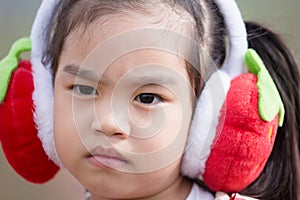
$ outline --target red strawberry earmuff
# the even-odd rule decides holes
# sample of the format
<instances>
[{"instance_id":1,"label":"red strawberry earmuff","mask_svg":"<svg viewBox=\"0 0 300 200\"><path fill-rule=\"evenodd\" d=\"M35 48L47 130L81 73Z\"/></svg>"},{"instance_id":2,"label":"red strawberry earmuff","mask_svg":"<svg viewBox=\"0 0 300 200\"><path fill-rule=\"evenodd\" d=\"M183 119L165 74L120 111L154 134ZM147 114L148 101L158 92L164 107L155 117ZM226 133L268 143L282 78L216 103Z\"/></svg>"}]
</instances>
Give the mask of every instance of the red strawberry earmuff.
<instances>
[{"instance_id":1,"label":"red strawberry earmuff","mask_svg":"<svg viewBox=\"0 0 300 200\"><path fill-rule=\"evenodd\" d=\"M2 147L9 162L18 173L29 182L38 183L43 183L53 178L56 173L62 165L56 151L54 143L53 124L53 109L54 105L53 84L53 79L51 67L43 64L42 57L47 47L48 35L45 31L58 5L62 1L58 0L43 0L35 19L31 31L30 39L23 39L19 40L13 45L9 55L0 62L0 96L1 100L0 109L0 140ZM20 61L19 57L22 52L30 50L30 61Z\"/></svg>"},{"instance_id":2,"label":"red strawberry earmuff","mask_svg":"<svg viewBox=\"0 0 300 200\"><path fill-rule=\"evenodd\" d=\"M278 126L283 124L284 114L284 107L278 91L271 77L257 53L253 49L248 49L247 32L239 10L234 0L215 0L223 14L229 38L229 50L228 55L223 65L220 69L213 73L206 83L197 103L191 124L189 136L186 146L186 150L182 162L182 173L191 178L200 178L212 190L218 192L235 193L241 191L251 184L260 174L264 167L271 153L274 143ZM243 74L244 70L245 60L251 73Z\"/></svg>"},{"instance_id":3,"label":"red strawberry earmuff","mask_svg":"<svg viewBox=\"0 0 300 200\"><path fill-rule=\"evenodd\" d=\"M32 70L30 61L24 60L19 60L20 54L24 51L29 51L31 48L31 42L29 38L24 38L16 41L7 57L0 62L0 77L1 81L0 90L0 120L0 139L4 153L9 163L15 170L18 173L27 180L34 183L42 183L47 181L52 178L58 170L58 167L49 159L44 150L41 142L38 136L34 119L34 114L35 108L33 102L32 95L34 88Z\"/></svg>"},{"instance_id":4,"label":"red strawberry earmuff","mask_svg":"<svg viewBox=\"0 0 300 200\"><path fill-rule=\"evenodd\" d=\"M205 182L213 191L238 192L244 189L254 181L259 176L265 165L272 150L274 143L278 126L282 126L284 115L284 107L282 101L275 85L269 73L266 69L262 61L254 50L249 49L246 54L246 61L252 73L243 74L233 79L225 101L220 112L219 123L216 129L216 135L212 145L210 154L206 162L204 174L202 175Z\"/></svg>"},{"instance_id":5,"label":"red strawberry earmuff","mask_svg":"<svg viewBox=\"0 0 300 200\"><path fill-rule=\"evenodd\" d=\"M241 191L251 184L261 173L272 151L278 127L283 125L284 115L285 112L283 103L275 84L259 56L253 49L248 49L245 56L245 59L251 73L242 74L236 77L231 80L229 89L216 117L217 121L215 126L212 121L212 127L207 128L202 122L206 120L205 113L201 113L202 105L200 100L194 115L201 114L193 117L190 134L194 134L188 142L187 149L183 161L182 170L184 174L190 177L200 177L210 189L217 192L235 193ZM205 94L209 90L203 90ZM215 80L215 76L211 79Z\"/></svg>"}]
</instances>

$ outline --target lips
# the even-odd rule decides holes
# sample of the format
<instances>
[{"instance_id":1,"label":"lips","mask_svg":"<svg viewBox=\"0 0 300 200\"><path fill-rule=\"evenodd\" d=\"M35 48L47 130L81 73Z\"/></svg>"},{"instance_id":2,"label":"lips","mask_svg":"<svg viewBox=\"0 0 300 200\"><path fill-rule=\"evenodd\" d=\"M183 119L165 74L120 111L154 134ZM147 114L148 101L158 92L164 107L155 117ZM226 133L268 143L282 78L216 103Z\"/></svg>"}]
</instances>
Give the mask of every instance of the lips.
<instances>
[{"instance_id":1,"label":"lips","mask_svg":"<svg viewBox=\"0 0 300 200\"><path fill-rule=\"evenodd\" d=\"M87 157L88 161L93 165L100 168L106 167L119 170L125 167L128 163L119 152L112 148L106 149L102 147L95 147L97 148L93 149Z\"/></svg>"}]
</instances>

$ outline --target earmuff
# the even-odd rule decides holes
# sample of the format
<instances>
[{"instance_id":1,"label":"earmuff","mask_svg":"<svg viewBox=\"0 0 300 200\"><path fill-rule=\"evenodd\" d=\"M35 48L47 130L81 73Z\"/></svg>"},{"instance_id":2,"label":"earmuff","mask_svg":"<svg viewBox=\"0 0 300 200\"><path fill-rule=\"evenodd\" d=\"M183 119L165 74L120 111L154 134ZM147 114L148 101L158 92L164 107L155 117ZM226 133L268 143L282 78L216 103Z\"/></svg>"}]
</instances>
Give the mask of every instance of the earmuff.
<instances>
[{"instance_id":1,"label":"earmuff","mask_svg":"<svg viewBox=\"0 0 300 200\"><path fill-rule=\"evenodd\" d=\"M276 135L278 124L282 127L284 115L284 106L278 91L271 77L259 56L253 49L248 49L247 34L245 26L239 10L234 0L215 0L224 18L229 38L229 52L226 60L221 69L214 72L207 82L197 103L193 118L191 123L189 137L187 142L182 164L182 173L191 178L200 178L212 191L221 191L230 193L241 191L251 184L261 173L268 159L273 147ZM251 73L243 73L245 65L247 66Z\"/></svg>"},{"instance_id":2,"label":"earmuff","mask_svg":"<svg viewBox=\"0 0 300 200\"><path fill-rule=\"evenodd\" d=\"M7 57L0 62L0 72L1 80L0 91L1 95L0 118L0 139L3 150L9 163L15 170L18 173L27 180L36 183L41 183L51 179L58 170L58 168L49 158L45 153L41 140L38 137L38 132L34 118L36 110L32 96L35 88L32 73L32 66L30 62L25 60L19 61L19 54L23 51L31 50L31 42L28 38L24 38L17 41L12 47L10 52Z\"/></svg>"},{"instance_id":3,"label":"earmuff","mask_svg":"<svg viewBox=\"0 0 300 200\"><path fill-rule=\"evenodd\" d=\"M259 176L272 150L278 125L282 125L284 113L284 107L276 87L259 56L252 50L248 50L246 29L238 8L234 0L215 0L224 16L228 31L230 46L229 54L223 67L212 75L207 82L197 103L191 124L190 131L182 164L182 173L191 178L201 178L213 191L237 192L245 188ZM0 138L4 152L9 162L16 171L29 182L42 183L51 179L62 165L55 149L53 134L53 81L50 66L45 66L42 62L42 54L46 48L47 34L45 33L46 27L51 19L59 0L44 0L37 14L31 33L31 62L20 61L19 55L21 51L30 49L28 40L18 41L11 51L16 53L11 53L8 57L13 58L14 62L2 61L0 65L0 83L8 83L0 91L3 97L3 101L0 107ZM242 74L246 63L252 73ZM271 98L273 104L269 106ZM6 72L2 73L3 68Z\"/></svg>"},{"instance_id":4,"label":"earmuff","mask_svg":"<svg viewBox=\"0 0 300 200\"><path fill-rule=\"evenodd\" d=\"M53 128L53 90L52 73L50 68L42 63L42 55L46 48L47 35L46 30L48 24L56 7L60 1L58 0L44 0L41 5L36 16L32 29L30 39L23 39L16 41L7 57L2 60L0 64L1 88L2 96L0 110L0 129L0 140L5 154L8 161L15 171L28 181L35 183L43 183L53 178L62 165L56 152L54 143ZM26 62L20 61L20 55L22 51L27 51L31 49L31 58L30 62Z\"/></svg>"}]
</instances>

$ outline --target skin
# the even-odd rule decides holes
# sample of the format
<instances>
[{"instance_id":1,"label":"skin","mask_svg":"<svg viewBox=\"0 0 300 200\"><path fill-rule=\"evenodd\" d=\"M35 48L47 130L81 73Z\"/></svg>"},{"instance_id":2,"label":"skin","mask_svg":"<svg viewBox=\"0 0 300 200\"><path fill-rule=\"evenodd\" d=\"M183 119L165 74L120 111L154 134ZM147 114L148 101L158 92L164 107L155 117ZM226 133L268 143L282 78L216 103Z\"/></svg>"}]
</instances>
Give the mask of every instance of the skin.
<instances>
[{"instance_id":1,"label":"skin","mask_svg":"<svg viewBox=\"0 0 300 200\"><path fill-rule=\"evenodd\" d=\"M117 23L102 23L98 21L88 26L87 30L82 34L83 28L79 27L67 40L61 55L57 73L55 79L55 99L54 122L55 142L58 153L65 167L91 192L93 200L117 199L186 199L191 189L192 183L180 174L180 164L193 110L194 98L193 92L185 66L184 60L176 55L159 49L142 49L128 52L115 59L108 65L103 65L103 59L109 57L110 51L98 45L115 35L134 29L154 26L145 16L141 16L136 20L124 17L107 19ZM119 48L120 44L111 43L112 48Z\"/></svg>"}]
</instances>

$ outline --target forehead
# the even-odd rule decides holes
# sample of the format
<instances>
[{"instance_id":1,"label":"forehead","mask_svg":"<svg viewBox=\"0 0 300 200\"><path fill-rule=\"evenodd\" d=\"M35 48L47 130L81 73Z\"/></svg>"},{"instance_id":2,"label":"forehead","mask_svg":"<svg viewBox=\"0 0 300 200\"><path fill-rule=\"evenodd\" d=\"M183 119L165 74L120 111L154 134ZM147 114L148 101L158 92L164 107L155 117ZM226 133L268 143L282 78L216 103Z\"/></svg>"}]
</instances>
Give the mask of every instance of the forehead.
<instances>
[{"instance_id":1,"label":"forehead","mask_svg":"<svg viewBox=\"0 0 300 200\"><path fill-rule=\"evenodd\" d=\"M164 44L173 45L180 42L180 46L178 45L177 51L186 47L191 40L190 36L191 29L187 28L187 24L191 24L191 20L187 17L180 18L177 13L175 16L168 13L172 11L167 11L158 16L148 15L130 12L130 14L125 15L119 14L103 16L88 25L82 24L75 28L65 40L63 47L63 51L74 50L75 45L77 51L89 52L93 50L96 46L109 40L111 41L115 41L115 43L109 43L110 47L125 45L131 45L125 42L131 41L130 44L141 45L134 48L148 48L158 43L164 42ZM171 16L175 19L170 20ZM111 38L116 38L118 39L111 40ZM178 17L178 21L174 20Z\"/></svg>"},{"instance_id":2,"label":"forehead","mask_svg":"<svg viewBox=\"0 0 300 200\"><path fill-rule=\"evenodd\" d=\"M95 22L86 27L78 27L67 39L61 57L59 67L63 65L74 64L80 65L83 63L93 66L97 66L101 69L113 64L121 67L119 69L126 71L134 66L139 66L147 64L157 64L173 68L186 75L185 62L185 58L187 46L188 45L184 38L189 38L181 33L175 32L172 30L160 27L163 25L153 24L151 20L146 17L138 17L133 18L116 16L112 16L111 18L104 20L106 21L100 20Z\"/></svg>"}]
</instances>

